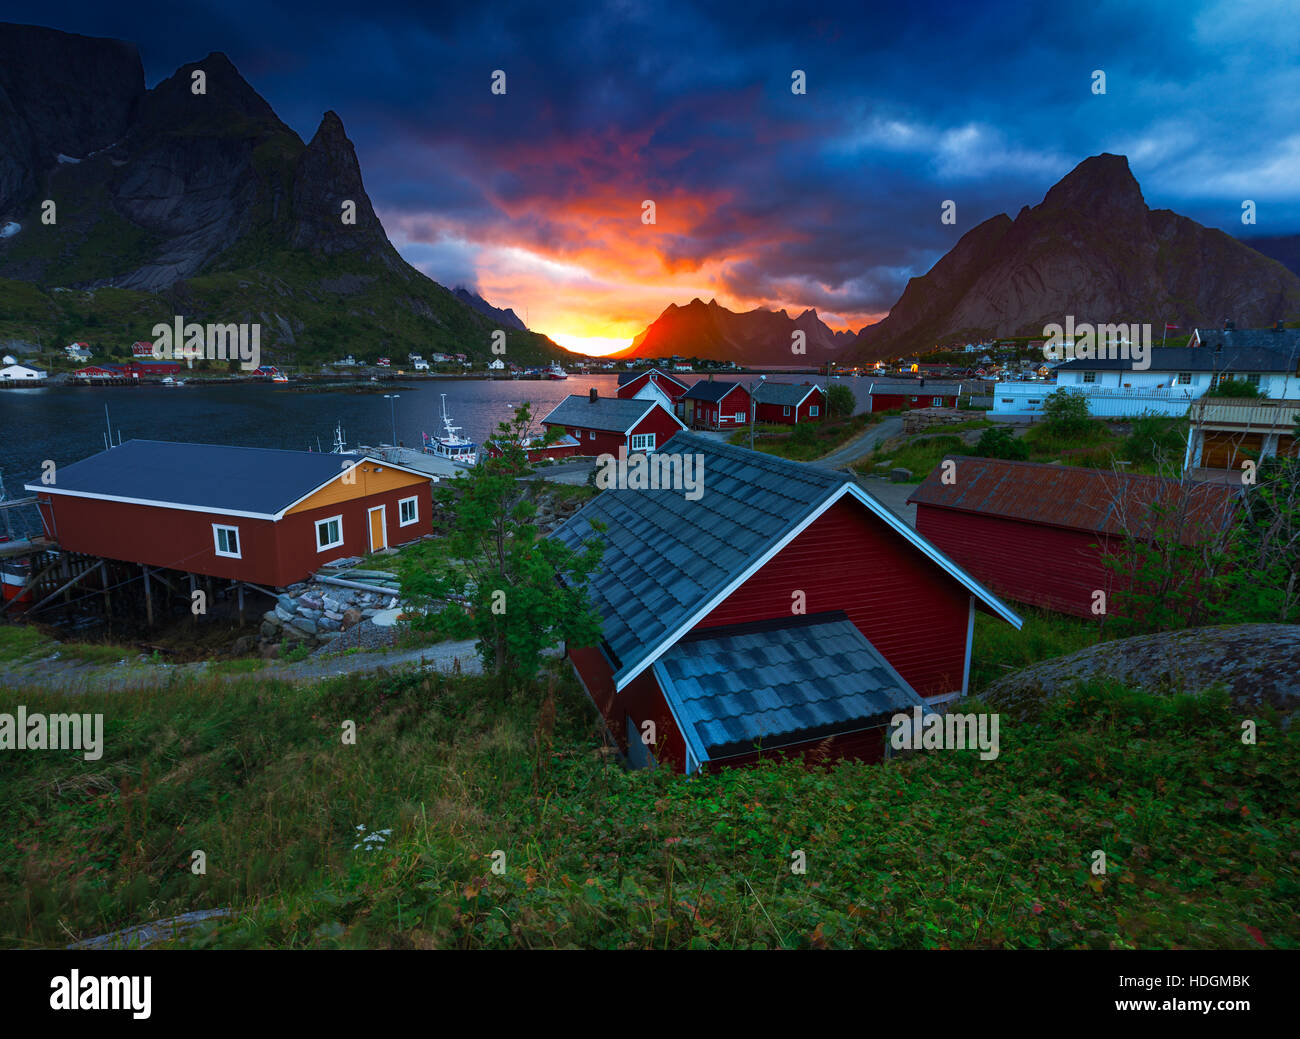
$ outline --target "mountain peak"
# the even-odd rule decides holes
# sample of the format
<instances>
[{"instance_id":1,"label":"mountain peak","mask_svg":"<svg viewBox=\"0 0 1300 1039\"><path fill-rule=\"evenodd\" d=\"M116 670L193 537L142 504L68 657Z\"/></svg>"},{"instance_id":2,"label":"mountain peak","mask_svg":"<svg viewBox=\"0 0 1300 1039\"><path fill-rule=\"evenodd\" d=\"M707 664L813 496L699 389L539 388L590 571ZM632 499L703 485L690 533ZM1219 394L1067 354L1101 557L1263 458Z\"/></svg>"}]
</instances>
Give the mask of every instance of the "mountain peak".
<instances>
[{"instance_id":1,"label":"mountain peak","mask_svg":"<svg viewBox=\"0 0 1300 1039\"><path fill-rule=\"evenodd\" d=\"M1140 186L1131 171L1127 158L1121 155L1103 153L1085 159L1048 191L1042 203L1043 208L1073 207L1146 208Z\"/></svg>"}]
</instances>

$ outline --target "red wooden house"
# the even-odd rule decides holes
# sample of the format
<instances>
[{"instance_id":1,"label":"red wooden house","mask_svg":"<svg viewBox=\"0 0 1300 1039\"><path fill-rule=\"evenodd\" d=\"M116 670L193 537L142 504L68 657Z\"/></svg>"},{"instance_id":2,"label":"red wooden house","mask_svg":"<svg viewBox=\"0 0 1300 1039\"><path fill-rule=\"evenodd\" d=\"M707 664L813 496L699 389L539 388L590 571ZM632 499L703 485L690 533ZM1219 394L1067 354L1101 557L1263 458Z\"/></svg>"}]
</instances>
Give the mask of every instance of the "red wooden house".
<instances>
[{"instance_id":1,"label":"red wooden house","mask_svg":"<svg viewBox=\"0 0 1300 1039\"><path fill-rule=\"evenodd\" d=\"M794 462L682 432L661 449L701 458L704 492L693 501L680 491L607 489L551 535L574 547L594 537L604 542L604 554L587 590L603 621L600 645L566 647L572 664L619 746L635 764L649 755L689 774L703 764L743 764L773 752L880 758L892 716L959 697L968 687L975 611L984 609L1019 627L1020 618L846 474Z\"/></svg>"},{"instance_id":2,"label":"red wooden house","mask_svg":"<svg viewBox=\"0 0 1300 1039\"><path fill-rule=\"evenodd\" d=\"M696 383L682 396L685 423L690 427L717 430L733 428L749 424L751 403L749 392L740 383L720 380L715 381L710 378Z\"/></svg>"},{"instance_id":3,"label":"red wooden house","mask_svg":"<svg viewBox=\"0 0 1300 1039\"><path fill-rule=\"evenodd\" d=\"M655 451L685 425L656 401L641 399L601 398L593 388L587 397L570 395L540 421L547 428L561 428L580 445L571 453L583 455L618 454L620 447L628 451Z\"/></svg>"},{"instance_id":4,"label":"red wooden house","mask_svg":"<svg viewBox=\"0 0 1300 1039\"><path fill-rule=\"evenodd\" d=\"M934 407L955 408L962 393L962 383L940 382L927 379L910 380L874 380L868 390L871 411L908 410Z\"/></svg>"},{"instance_id":5,"label":"red wooden house","mask_svg":"<svg viewBox=\"0 0 1300 1039\"><path fill-rule=\"evenodd\" d=\"M363 554L419 538L431 528L431 488L428 474L364 456L134 440L56 470L56 483L25 485L36 497L47 535L66 551L267 586L285 586L303 579L331 560Z\"/></svg>"},{"instance_id":6,"label":"red wooden house","mask_svg":"<svg viewBox=\"0 0 1300 1039\"><path fill-rule=\"evenodd\" d=\"M1196 544L1229 522L1241 488L1224 484L1187 484L1154 476L1054 465L956 456L946 460L954 463L953 482L943 483L941 463L908 499L917 506L917 529L974 576L995 591L1017 601L1081 617L1101 618L1093 612L1094 592L1104 591L1107 605L1123 579L1105 561L1125 549L1131 539L1148 539L1173 521L1184 543ZM1159 504L1164 515L1181 519L1161 520L1151 506Z\"/></svg>"},{"instance_id":7,"label":"red wooden house","mask_svg":"<svg viewBox=\"0 0 1300 1039\"><path fill-rule=\"evenodd\" d=\"M620 373L618 377L617 397L626 399L635 398L659 400L672 413L679 414L678 403L688 389L687 385L671 375L664 373L655 367L646 371Z\"/></svg>"},{"instance_id":8,"label":"red wooden house","mask_svg":"<svg viewBox=\"0 0 1300 1039\"><path fill-rule=\"evenodd\" d=\"M825 417L825 394L820 386L805 383L801 385L765 382L754 389L755 416L758 422L795 425L800 422L819 421Z\"/></svg>"},{"instance_id":9,"label":"red wooden house","mask_svg":"<svg viewBox=\"0 0 1300 1039\"><path fill-rule=\"evenodd\" d=\"M540 438L529 438L524 440L522 444L529 462L570 457L577 455L581 446L575 438L566 434L561 436L549 445L540 446ZM485 445L486 452L493 458L500 457L503 452L497 440L489 439Z\"/></svg>"}]
</instances>

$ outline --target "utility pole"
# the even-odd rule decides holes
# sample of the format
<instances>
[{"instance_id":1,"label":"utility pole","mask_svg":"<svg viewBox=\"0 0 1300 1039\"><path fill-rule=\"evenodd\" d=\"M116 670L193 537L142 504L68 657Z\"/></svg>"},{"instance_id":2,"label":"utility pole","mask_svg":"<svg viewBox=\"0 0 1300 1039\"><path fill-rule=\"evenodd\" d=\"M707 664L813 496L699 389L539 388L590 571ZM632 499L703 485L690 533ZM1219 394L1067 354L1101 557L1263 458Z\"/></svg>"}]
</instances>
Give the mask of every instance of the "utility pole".
<instances>
[{"instance_id":1,"label":"utility pole","mask_svg":"<svg viewBox=\"0 0 1300 1039\"><path fill-rule=\"evenodd\" d=\"M392 447L397 448L397 441L395 423L395 401L400 394L385 394L384 398L390 400L390 414L392 421Z\"/></svg>"},{"instance_id":2,"label":"utility pole","mask_svg":"<svg viewBox=\"0 0 1300 1039\"><path fill-rule=\"evenodd\" d=\"M756 402L753 383L750 383L747 387L750 397L750 449L754 451L754 442L756 419ZM759 375L759 381L760 387L765 381L765 375Z\"/></svg>"}]
</instances>

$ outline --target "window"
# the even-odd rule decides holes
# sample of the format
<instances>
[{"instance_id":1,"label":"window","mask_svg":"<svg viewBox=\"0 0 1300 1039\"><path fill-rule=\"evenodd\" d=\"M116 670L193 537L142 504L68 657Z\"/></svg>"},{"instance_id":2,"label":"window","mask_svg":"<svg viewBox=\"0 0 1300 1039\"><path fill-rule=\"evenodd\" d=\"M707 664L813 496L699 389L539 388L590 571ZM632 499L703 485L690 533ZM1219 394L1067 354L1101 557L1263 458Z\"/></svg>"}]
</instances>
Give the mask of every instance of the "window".
<instances>
[{"instance_id":1,"label":"window","mask_svg":"<svg viewBox=\"0 0 1300 1039\"><path fill-rule=\"evenodd\" d=\"M943 398L937 396L932 398L932 407L943 407Z\"/></svg>"},{"instance_id":2,"label":"window","mask_svg":"<svg viewBox=\"0 0 1300 1039\"><path fill-rule=\"evenodd\" d=\"M575 439L581 440L583 432L581 429L576 429L572 431Z\"/></svg>"},{"instance_id":3,"label":"window","mask_svg":"<svg viewBox=\"0 0 1300 1039\"><path fill-rule=\"evenodd\" d=\"M215 551L216 555L229 558L241 558L241 551L238 531L238 527L213 524Z\"/></svg>"},{"instance_id":4,"label":"window","mask_svg":"<svg viewBox=\"0 0 1300 1039\"><path fill-rule=\"evenodd\" d=\"M1082 373L1081 381L1084 383L1095 383L1096 379L1096 372L1089 371Z\"/></svg>"},{"instance_id":5,"label":"window","mask_svg":"<svg viewBox=\"0 0 1300 1039\"><path fill-rule=\"evenodd\" d=\"M789 406L783 406L783 417L789 417L792 412L792 408Z\"/></svg>"},{"instance_id":6,"label":"window","mask_svg":"<svg viewBox=\"0 0 1300 1039\"><path fill-rule=\"evenodd\" d=\"M1177 383L1181 385L1189 385L1192 381L1192 374L1189 372L1179 372L1177 378Z\"/></svg>"},{"instance_id":7,"label":"window","mask_svg":"<svg viewBox=\"0 0 1300 1039\"><path fill-rule=\"evenodd\" d=\"M630 450L635 451L654 451L655 447L655 434L651 433L647 434L633 434L630 439Z\"/></svg>"},{"instance_id":8,"label":"window","mask_svg":"<svg viewBox=\"0 0 1300 1039\"><path fill-rule=\"evenodd\" d=\"M596 438L596 434L594 430L588 431L588 435L589 441L594 441Z\"/></svg>"},{"instance_id":9,"label":"window","mask_svg":"<svg viewBox=\"0 0 1300 1039\"><path fill-rule=\"evenodd\" d=\"M743 412L735 412L733 415L733 421L740 423L746 422L746 414Z\"/></svg>"},{"instance_id":10,"label":"window","mask_svg":"<svg viewBox=\"0 0 1300 1039\"><path fill-rule=\"evenodd\" d=\"M1259 373L1253 373L1245 375L1245 381L1248 383L1257 387L1259 386L1261 377Z\"/></svg>"},{"instance_id":11,"label":"window","mask_svg":"<svg viewBox=\"0 0 1300 1039\"><path fill-rule=\"evenodd\" d=\"M917 402L918 398L917 396L911 396L910 398L910 402Z\"/></svg>"},{"instance_id":12,"label":"window","mask_svg":"<svg viewBox=\"0 0 1300 1039\"><path fill-rule=\"evenodd\" d=\"M315 525L316 529L317 546L318 552L341 546L344 542L341 530L341 515L317 521Z\"/></svg>"},{"instance_id":13,"label":"window","mask_svg":"<svg viewBox=\"0 0 1300 1039\"><path fill-rule=\"evenodd\" d=\"M810 405L809 409L809 413L810 417L818 417L819 413L819 406L815 405Z\"/></svg>"},{"instance_id":14,"label":"window","mask_svg":"<svg viewBox=\"0 0 1300 1039\"><path fill-rule=\"evenodd\" d=\"M1008 404L1014 403L1014 400L1010 398L1000 398L1001 403Z\"/></svg>"},{"instance_id":15,"label":"window","mask_svg":"<svg viewBox=\"0 0 1300 1039\"><path fill-rule=\"evenodd\" d=\"M399 500L399 526L405 526L413 524L418 521L418 496L415 496Z\"/></svg>"}]
</instances>

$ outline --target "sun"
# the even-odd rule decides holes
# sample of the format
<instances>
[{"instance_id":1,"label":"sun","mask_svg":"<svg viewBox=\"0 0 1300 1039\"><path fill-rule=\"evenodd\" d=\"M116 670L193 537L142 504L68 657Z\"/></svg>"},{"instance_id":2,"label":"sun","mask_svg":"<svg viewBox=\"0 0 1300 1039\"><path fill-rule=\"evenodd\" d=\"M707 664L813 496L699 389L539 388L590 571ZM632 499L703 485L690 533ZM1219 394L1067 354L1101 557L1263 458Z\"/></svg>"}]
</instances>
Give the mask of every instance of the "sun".
<instances>
[{"instance_id":1,"label":"sun","mask_svg":"<svg viewBox=\"0 0 1300 1039\"><path fill-rule=\"evenodd\" d=\"M552 332L547 333L552 340L569 350L576 353L591 356L602 356L617 352L630 346L633 340L629 337L587 336Z\"/></svg>"}]
</instances>

